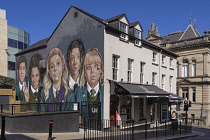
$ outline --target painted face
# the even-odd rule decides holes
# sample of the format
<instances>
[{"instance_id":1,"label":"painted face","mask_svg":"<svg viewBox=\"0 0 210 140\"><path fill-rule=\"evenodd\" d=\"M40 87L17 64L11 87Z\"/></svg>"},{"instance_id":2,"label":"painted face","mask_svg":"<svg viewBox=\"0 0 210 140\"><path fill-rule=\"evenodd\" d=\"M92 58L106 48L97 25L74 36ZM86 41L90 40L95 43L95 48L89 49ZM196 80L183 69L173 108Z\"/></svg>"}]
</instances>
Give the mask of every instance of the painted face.
<instances>
[{"instance_id":1,"label":"painted face","mask_svg":"<svg viewBox=\"0 0 210 140\"><path fill-rule=\"evenodd\" d=\"M51 57L49 61L49 73L51 78L53 82L54 83L61 82L62 72L63 68L63 64L59 55L55 55Z\"/></svg>"},{"instance_id":2,"label":"painted face","mask_svg":"<svg viewBox=\"0 0 210 140\"><path fill-rule=\"evenodd\" d=\"M18 71L19 78L19 82L23 84L26 74L26 66L25 62L21 62L23 63L20 63Z\"/></svg>"},{"instance_id":3,"label":"painted face","mask_svg":"<svg viewBox=\"0 0 210 140\"><path fill-rule=\"evenodd\" d=\"M79 48L73 48L71 52L70 51L69 65L70 69L70 73L72 77L74 76L78 76L79 75L79 71L81 67L80 51Z\"/></svg>"},{"instance_id":4,"label":"painted face","mask_svg":"<svg viewBox=\"0 0 210 140\"><path fill-rule=\"evenodd\" d=\"M31 71L31 84L33 88L33 89L37 90L40 79L40 73L37 67L33 67Z\"/></svg>"},{"instance_id":5,"label":"painted face","mask_svg":"<svg viewBox=\"0 0 210 140\"><path fill-rule=\"evenodd\" d=\"M102 72L101 68L101 64L97 62L96 63L92 63L85 65L85 77L89 85L93 88L98 84L100 77L100 76Z\"/></svg>"}]
</instances>

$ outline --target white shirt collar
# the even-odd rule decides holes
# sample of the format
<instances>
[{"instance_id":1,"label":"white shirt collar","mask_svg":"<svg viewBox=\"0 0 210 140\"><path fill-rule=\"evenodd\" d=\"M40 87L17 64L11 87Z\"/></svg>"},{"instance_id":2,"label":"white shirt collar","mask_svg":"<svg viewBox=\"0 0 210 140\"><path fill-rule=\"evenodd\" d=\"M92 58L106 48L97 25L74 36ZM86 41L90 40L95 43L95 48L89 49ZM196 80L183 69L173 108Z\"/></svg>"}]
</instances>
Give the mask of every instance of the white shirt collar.
<instances>
[{"instance_id":1,"label":"white shirt collar","mask_svg":"<svg viewBox=\"0 0 210 140\"><path fill-rule=\"evenodd\" d=\"M90 90L93 89L97 92L93 95L96 96L99 90L99 83L93 88L92 89L88 83L87 84L87 89L89 93L89 95L90 93L91 95Z\"/></svg>"},{"instance_id":2,"label":"white shirt collar","mask_svg":"<svg viewBox=\"0 0 210 140\"><path fill-rule=\"evenodd\" d=\"M23 91L23 86L25 84L26 84L24 81L23 85L22 85L19 81L19 85L20 91Z\"/></svg>"},{"instance_id":3,"label":"white shirt collar","mask_svg":"<svg viewBox=\"0 0 210 140\"><path fill-rule=\"evenodd\" d=\"M53 94L55 98L56 96L56 91L57 91L53 86ZM60 92L60 87L58 89Z\"/></svg>"},{"instance_id":4,"label":"white shirt collar","mask_svg":"<svg viewBox=\"0 0 210 140\"><path fill-rule=\"evenodd\" d=\"M38 87L36 91L31 85L31 89L32 93L33 93L37 92L38 94Z\"/></svg>"},{"instance_id":5,"label":"white shirt collar","mask_svg":"<svg viewBox=\"0 0 210 140\"><path fill-rule=\"evenodd\" d=\"M75 83L79 84L79 79L80 81L79 77L81 76L78 77L76 81L75 82L71 76L70 74L69 77L69 88L73 90L74 90L74 87Z\"/></svg>"}]
</instances>

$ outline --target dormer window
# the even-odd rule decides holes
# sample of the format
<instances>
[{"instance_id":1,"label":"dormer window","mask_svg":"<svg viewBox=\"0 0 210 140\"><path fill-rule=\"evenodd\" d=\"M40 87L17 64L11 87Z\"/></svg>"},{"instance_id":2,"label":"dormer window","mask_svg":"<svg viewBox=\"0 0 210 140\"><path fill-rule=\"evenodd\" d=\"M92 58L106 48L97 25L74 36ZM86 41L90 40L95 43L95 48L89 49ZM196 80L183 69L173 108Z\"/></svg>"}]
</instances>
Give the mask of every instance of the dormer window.
<instances>
[{"instance_id":1,"label":"dormer window","mask_svg":"<svg viewBox=\"0 0 210 140\"><path fill-rule=\"evenodd\" d=\"M141 32L139 30L135 29L134 30L134 35L136 38L141 39Z\"/></svg>"},{"instance_id":2,"label":"dormer window","mask_svg":"<svg viewBox=\"0 0 210 140\"><path fill-rule=\"evenodd\" d=\"M120 34L120 38L123 40L127 41L128 37L127 35L128 31L128 28L126 24L121 22L119 22L119 30L123 32L123 33Z\"/></svg>"},{"instance_id":3,"label":"dormer window","mask_svg":"<svg viewBox=\"0 0 210 140\"><path fill-rule=\"evenodd\" d=\"M121 22L119 22L119 30L127 34L127 25L125 23Z\"/></svg>"}]
</instances>

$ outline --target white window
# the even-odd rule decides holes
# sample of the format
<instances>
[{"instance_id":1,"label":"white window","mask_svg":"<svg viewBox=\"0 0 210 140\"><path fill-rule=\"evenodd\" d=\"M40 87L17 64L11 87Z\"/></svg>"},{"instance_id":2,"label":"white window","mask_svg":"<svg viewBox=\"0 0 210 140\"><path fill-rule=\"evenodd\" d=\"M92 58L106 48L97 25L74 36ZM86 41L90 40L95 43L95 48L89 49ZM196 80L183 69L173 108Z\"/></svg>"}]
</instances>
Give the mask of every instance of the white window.
<instances>
[{"instance_id":1,"label":"white window","mask_svg":"<svg viewBox=\"0 0 210 140\"><path fill-rule=\"evenodd\" d=\"M166 66L165 65L165 62L166 56L162 55L162 65Z\"/></svg>"},{"instance_id":2,"label":"white window","mask_svg":"<svg viewBox=\"0 0 210 140\"><path fill-rule=\"evenodd\" d=\"M196 62L194 60L192 63L192 76L196 76Z\"/></svg>"},{"instance_id":3,"label":"white window","mask_svg":"<svg viewBox=\"0 0 210 140\"><path fill-rule=\"evenodd\" d=\"M162 89L165 89L165 75L162 75L161 86Z\"/></svg>"},{"instance_id":4,"label":"white window","mask_svg":"<svg viewBox=\"0 0 210 140\"><path fill-rule=\"evenodd\" d=\"M121 22L119 22L119 30L127 34L127 25L125 23Z\"/></svg>"},{"instance_id":5,"label":"white window","mask_svg":"<svg viewBox=\"0 0 210 140\"><path fill-rule=\"evenodd\" d=\"M155 63L157 62L157 53L155 52L153 52L153 57L152 62Z\"/></svg>"},{"instance_id":6,"label":"white window","mask_svg":"<svg viewBox=\"0 0 210 140\"><path fill-rule=\"evenodd\" d=\"M173 90L172 84L173 76L170 76L169 81L170 91L172 94Z\"/></svg>"},{"instance_id":7,"label":"white window","mask_svg":"<svg viewBox=\"0 0 210 140\"><path fill-rule=\"evenodd\" d=\"M156 77L157 73L153 72L152 75L152 85L156 85Z\"/></svg>"},{"instance_id":8,"label":"white window","mask_svg":"<svg viewBox=\"0 0 210 140\"><path fill-rule=\"evenodd\" d=\"M188 77L189 75L189 69L188 60L183 60L182 71L182 77Z\"/></svg>"},{"instance_id":9,"label":"white window","mask_svg":"<svg viewBox=\"0 0 210 140\"><path fill-rule=\"evenodd\" d=\"M170 58L170 64L169 64L171 69L172 67L173 69L172 63L173 65L173 60L174 59Z\"/></svg>"},{"instance_id":10,"label":"white window","mask_svg":"<svg viewBox=\"0 0 210 140\"><path fill-rule=\"evenodd\" d=\"M133 65L133 60L132 59L128 59L128 74L127 81L130 82L131 82L132 76L132 71L133 67L132 69Z\"/></svg>"},{"instance_id":11,"label":"white window","mask_svg":"<svg viewBox=\"0 0 210 140\"><path fill-rule=\"evenodd\" d=\"M128 38L128 36L126 35L128 32L128 28L126 24L122 22L119 22L119 30L123 32L123 33L120 34L120 38L124 40L127 40Z\"/></svg>"},{"instance_id":12,"label":"white window","mask_svg":"<svg viewBox=\"0 0 210 140\"><path fill-rule=\"evenodd\" d=\"M196 102L196 88L192 88L192 101L195 102Z\"/></svg>"},{"instance_id":13,"label":"white window","mask_svg":"<svg viewBox=\"0 0 210 140\"><path fill-rule=\"evenodd\" d=\"M182 97L185 99L189 99L189 97L188 88L182 88Z\"/></svg>"},{"instance_id":14,"label":"white window","mask_svg":"<svg viewBox=\"0 0 210 140\"><path fill-rule=\"evenodd\" d=\"M113 55L112 65L113 73L113 80L116 80L117 82L118 78L118 68L119 66L118 65L119 61L118 63L119 59L119 56Z\"/></svg>"},{"instance_id":15,"label":"white window","mask_svg":"<svg viewBox=\"0 0 210 140\"><path fill-rule=\"evenodd\" d=\"M144 82L144 72L145 66L145 62L140 62L140 83L143 84Z\"/></svg>"},{"instance_id":16,"label":"white window","mask_svg":"<svg viewBox=\"0 0 210 140\"><path fill-rule=\"evenodd\" d=\"M139 30L135 29L134 30L134 35L136 38L141 39L141 32Z\"/></svg>"}]
</instances>

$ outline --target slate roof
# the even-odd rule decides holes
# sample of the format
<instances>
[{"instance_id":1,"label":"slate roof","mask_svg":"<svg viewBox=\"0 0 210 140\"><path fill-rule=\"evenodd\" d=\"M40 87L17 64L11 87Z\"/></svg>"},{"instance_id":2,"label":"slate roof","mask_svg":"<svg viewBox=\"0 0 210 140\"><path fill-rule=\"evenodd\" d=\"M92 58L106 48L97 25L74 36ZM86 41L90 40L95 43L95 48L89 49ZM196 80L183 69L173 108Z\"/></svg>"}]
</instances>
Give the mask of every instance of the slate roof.
<instances>
[{"instance_id":1,"label":"slate roof","mask_svg":"<svg viewBox=\"0 0 210 140\"><path fill-rule=\"evenodd\" d=\"M37 42L25 49L20 52L17 53L16 56L20 55L27 52L39 49L45 48L46 46L46 44L49 38L44 38L46 39L43 39Z\"/></svg>"},{"instance_id":2,"label":"slate roof","mask_svg":"<svg viewBox=\"0 0 210 140\"><path fill-rule=\"evenodd\" d=\"M168 39L170 43L171 42L178 41L184 32L178 32L176 33L170 34L166 36L163 36L162 38L162 42L165 43L166 43Z\"/></svg>"},{"instance_id":3,"label":"slate roof","mask_svg":"<svg viewBox=\"0 0 210 140\"><path fill-rule=\"evenodd\" d=\"M180 32L180 31L173 33L170 34L166 36L161 37L163 38L162 41L164 43L166 43L168 39L169 42L173 42L177 41L186 40L191 38L200 37L200 35L198 31L194 26L195 25L190 24L185 31L186 32Z\"/></svg>"},{"instance_id":4,"label":"slate roof","mask_svg":"<svg viewBox=\"0 0 210 140\"><path fill-rule=\"evenodd\" d=\"M184 40L197 37L200 37L200 35L196 28L191 24L187 27L187 28L183 34L180 38L179 40Z\"/></svg>"},{"instance_id":5,"label":"slate roof","mask_svg":"<svg viewBox=\"0 0 210 140\"><path fill-rule=\"evenodd\" d=\"M118 20L122 17L126 15L125 14L121 14L116 16L105 20L105 22L109 22L108 23L113 21Z\"/></svg>"},{"instance_id":6,"label":"slate roof","mask_svg":"<svg viewBox=\"0 0 210 140\"><path fill-rule=\"evenodd\" d=\"M105 29L109 29L117 32L120 32L119 29L117 29L113 27L109 24L108 23L108 22L112 22L113 21L118 20L124 16L128 20L125 14L121 14L117 16L104 20L85 11L77 7L73 6L71 6L71 7L68 11L72 8L72 7L85 14L88 16L89 16L105 25L107 28ZM47 47L47 42L54 33L57 28L65 17L65 15L58 25L54 31L49 38L46 38L35 43L27 48L16 54L16 56L32 51L39 49L42 49ZM164 51L176 57L177 57L179 56L167 50L164 50L164 49L157 46L147 41L142 39L142 43L146 44L154 48L163 50ZM139 21L135 21L137 22L130 23L128 22L130 27L133 26L138 23L140 24ZM66 15L68 13L67 11Z\"/></svg>"},{"instance_id":7,"label":"slate roof","mask_svg":"<svg viewBox=\"0 0 210 140\"><path fill-rule=\"evenodd\" d=\"M130 23L129 28L131 28L135 26L137 24L139 24L139 21L135 21L137 22Z\"/></svg>"}]
</instances>

